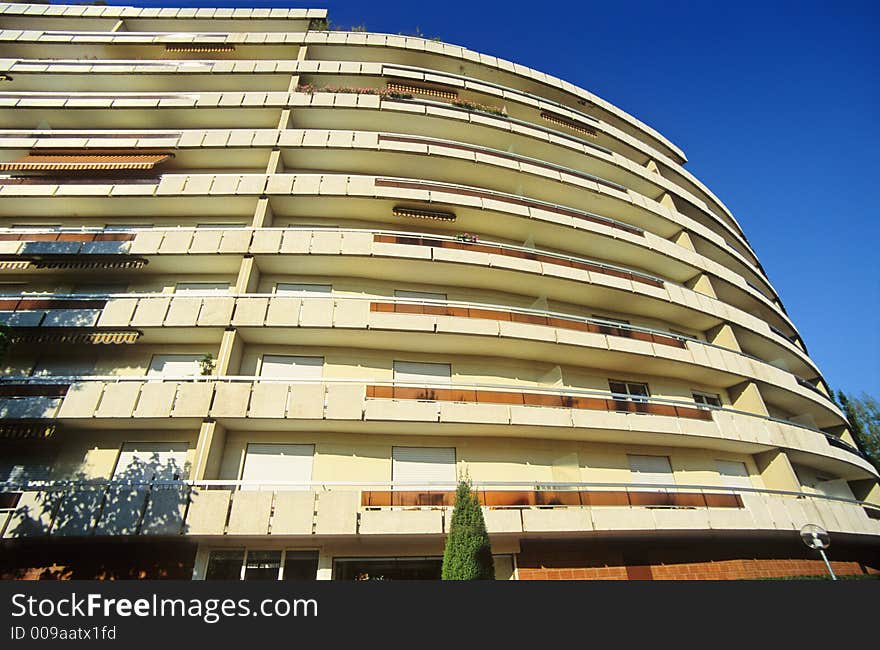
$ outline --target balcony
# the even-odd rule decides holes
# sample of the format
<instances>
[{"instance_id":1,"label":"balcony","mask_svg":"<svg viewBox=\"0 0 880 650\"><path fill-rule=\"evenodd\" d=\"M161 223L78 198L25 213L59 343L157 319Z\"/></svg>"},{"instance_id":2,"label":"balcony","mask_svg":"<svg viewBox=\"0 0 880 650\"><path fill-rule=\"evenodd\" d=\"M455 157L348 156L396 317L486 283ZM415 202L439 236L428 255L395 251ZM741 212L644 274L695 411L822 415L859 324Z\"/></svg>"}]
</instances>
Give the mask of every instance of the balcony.
<instances>
[{"instance_id":1,"label":"balcony","mask_svg":"<svg viewBox=\"0 0 880 650\"><path fill-rule=\"evenodd\" d=\"M6 539L35 537L182 536L215 540L255 535L281 538L300 537L442 535L449 531L454 486L438 485L323 483L292 484L231 481L119 481L21 483L0 485L0 535ZM589 534L610 532L699 531L797 531L806 523L817 523L833 533L880 536L877 505L813 494L738 487L578 483L532 484L528 483L479 483L474 483L490 533L509 535L556 532Z\"/></svg>"},{"instance_id":2,"label":"balcony","mask_svg":"<svg viewBox=\"0 0 880 650\"><path fill-rule=\"evenodd\" d=\"M580 440L618 443L625 439L643 444L668 445L674 435L675 441L715 449L729 449L732 444L746 454L773 448L795 449L821 458L837 475L864 478L877 475L872 465L854 448L828 433L799 424L726 408L709 407L689 401L656 398L632 399L605 391L504 384L440 384L375 381L368 379L323 379L319 381L291 378L240 376L154 377L132 376L81 376L73 377L7 377L0 379L0 414L9 424L54 425L63 428L142 426L197 427L204 418L214 418L229 430L314 426L314 421L325 421L339 432L393 431L416 421L424 432L439 434L454 429L465 435L509 435L557 439L562 436Z\"/></svg>"},{"instance_id":3,"label":"balcony","mask_svg":"<svg viewBox=\"0 0 880 650\"><path fill-rule=\"evenodd\" d=\"M282 295L270 294L190 295L125 293L100 295L40 295L0 298L0 321L16 328L16 335L38 341L49 336L97 337L96 342L192 342L193 327L198 327L200 340L219 342L223 329L237 327L251 344L277 342L278 328L299 327L301 344L444 353L453 350L462 354L475 354L538 360L563 365L575 364L615 372L628 372L637 355L641 372L691 381L697 373L703 382L724 387L746 380L763 382L779 389L777 399L793 413L812 413L821 427L838 422L828 410L829 398L817 390L802 387L797 376L740 352L668 331L545 310L528 309L488 303L408 299L363 295ZM619 277L625 273L614 268L592 266L591 271ZM627 274L631 278L651 284L651 279Z\"/></svg>"}]
</instances>

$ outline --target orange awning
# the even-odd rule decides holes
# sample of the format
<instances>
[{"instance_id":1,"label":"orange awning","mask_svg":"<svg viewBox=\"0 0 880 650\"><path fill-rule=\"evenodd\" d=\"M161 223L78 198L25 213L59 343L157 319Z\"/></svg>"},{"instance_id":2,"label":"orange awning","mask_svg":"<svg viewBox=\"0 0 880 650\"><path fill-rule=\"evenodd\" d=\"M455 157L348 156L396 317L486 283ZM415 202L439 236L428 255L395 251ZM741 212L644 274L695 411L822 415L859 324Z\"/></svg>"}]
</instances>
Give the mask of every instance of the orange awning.
<instances>
[{"instance_id":1,"label":"orange awning","mask_svg":"<svg viewBox=\"0 0 880 650\"><path fill-rule=\"evenodd\" d=\"M166 44L164 49L168 52L194 52L198 53L205 52L209 53L222 52L230 52L235 50L235 46L231 44L208 43L204 44L192 43L183 43L179 44Z\"/></svg>"},{"instance_id":2,"label":"orange awning","mask_svg":"<svg viewBox=\"0 0 880 650\"><path fill-rule=\"evenodd\" d=\"M80 152L58 152L31 153L11 162L0 163L0 170L9 171L60 171L83 170L140 170L151 169L157 165L170 159L173 154L152 152L146 153L133 152L93 153Z\"/></svg>"}]
</instances>

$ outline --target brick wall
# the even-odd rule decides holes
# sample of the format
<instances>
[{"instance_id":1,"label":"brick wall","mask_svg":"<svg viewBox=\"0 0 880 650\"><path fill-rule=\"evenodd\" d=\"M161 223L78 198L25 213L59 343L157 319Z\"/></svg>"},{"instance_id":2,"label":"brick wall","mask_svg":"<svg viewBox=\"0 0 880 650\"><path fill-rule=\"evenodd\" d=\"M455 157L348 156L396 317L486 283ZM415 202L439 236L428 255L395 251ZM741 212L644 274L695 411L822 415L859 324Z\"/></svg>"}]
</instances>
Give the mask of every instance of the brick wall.
<instances>
[{"instance_id":1,"label":"brick wall","mask_svg":"<svg viewBox=\"0 0 880 650\"><path fill-rule=\"evenodd\" d=\"M730 580L825 575L827 571L823 562L794 536L744 539L738 541L707 538L665 538L648 541L644 539L523 540L517 562L519 580ZM841 575L880 574L880 547L849 542L837 541L829 552L835 572Z\"/></svg>"},{"instance_id":2,"label":"brick wall","mask_svg":"<svg viewBox=\"0 0 880 650\"><path fill-rule=\"evenodd\" d=\"M629 580L649 579L664 580L732 580L766 578L776 578L807 575L825 575L827 571L822 560L786 559L737 559L705 562L654 565L556 568L551 569L527 567L519 568L518 575L520 580ZM866 572L858 562L832 562L833 569L839 575L861 575Z\"/></svg>"}]
</instances>

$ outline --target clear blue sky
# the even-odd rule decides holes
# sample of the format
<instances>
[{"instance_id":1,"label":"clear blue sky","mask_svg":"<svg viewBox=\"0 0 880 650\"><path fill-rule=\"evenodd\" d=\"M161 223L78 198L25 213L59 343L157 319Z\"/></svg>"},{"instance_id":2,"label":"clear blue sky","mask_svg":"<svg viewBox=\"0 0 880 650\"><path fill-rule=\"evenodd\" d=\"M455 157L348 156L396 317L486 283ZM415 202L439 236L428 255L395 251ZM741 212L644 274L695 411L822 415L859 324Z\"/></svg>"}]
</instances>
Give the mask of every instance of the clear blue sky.
<instances>
[{"instance_id":1,"label":"clear blue sky","mask_svg":"<svg viewBox=\"0 0 880 650\"><path fill-rule=\"evenodd\" d=\"M332 22L344 26L365 24L369 30L394 33L415 31L546 71L592 91L659 130L687 152L689 169L712 189L737 216L818 365L833 388L880 395L880 250L876 250L880 169L880 4L873 2L675 1L522 3L449 0L416 2L400 0L340 1L297 4L278 2L110 2L156 6L301 6L327 8Z\"/></svg>"}]
</instances>

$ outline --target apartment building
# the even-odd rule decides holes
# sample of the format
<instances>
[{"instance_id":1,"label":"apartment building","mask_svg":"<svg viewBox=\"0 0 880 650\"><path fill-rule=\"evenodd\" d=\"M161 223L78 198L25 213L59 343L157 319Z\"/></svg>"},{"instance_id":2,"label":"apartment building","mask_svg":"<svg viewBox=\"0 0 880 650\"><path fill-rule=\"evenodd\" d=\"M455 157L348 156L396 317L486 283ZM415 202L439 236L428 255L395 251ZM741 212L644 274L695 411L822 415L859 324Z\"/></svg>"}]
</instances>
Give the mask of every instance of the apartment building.
<instances>
[{"instance_id":1,"label":"apartment building","mask_svg":"<svg viewBox=\"0 0 880 650\"><path fill-rule=\"evenodd\" d=\"M825 565L798 541L800 526L819 523L833 535L831 557L840 573L862 574L879 568L880 496L877 471L859 451L817 367L734 216L686 167L685 153L647 125L586 90L528 67L447 43L409 36L329 30L324 9L196 9L0 4L0 318L10 329L0 384L0 569L7 578L366 579L437 578L457 477L468 474L483 503L499 579L596 578L746 578L822 573Z\"/></svg>"}]
</instances>

